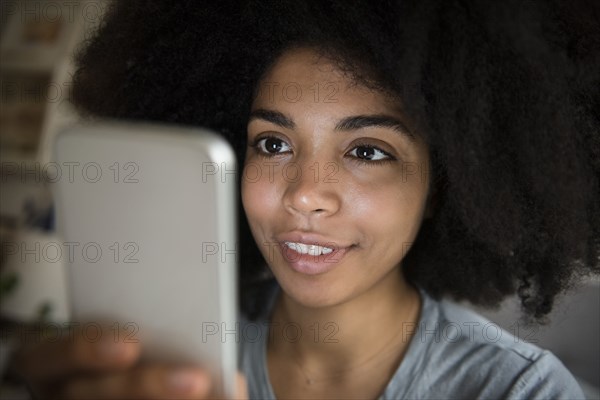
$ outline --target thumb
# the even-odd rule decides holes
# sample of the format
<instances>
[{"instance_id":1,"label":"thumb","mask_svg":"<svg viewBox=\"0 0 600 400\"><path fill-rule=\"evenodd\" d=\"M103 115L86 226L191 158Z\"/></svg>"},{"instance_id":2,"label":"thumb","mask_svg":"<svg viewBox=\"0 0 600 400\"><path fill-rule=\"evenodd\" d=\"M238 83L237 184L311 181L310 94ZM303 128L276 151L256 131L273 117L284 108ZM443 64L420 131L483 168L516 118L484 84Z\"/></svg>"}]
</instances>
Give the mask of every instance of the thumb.
<instances>
[{"instance_id":1,"label":"thumb","mask_svg":"<svg viewBox=\"0 0 600 400\"><path fill-rule=\"evenodd\" d=\"M242 373L238 372L236 375L236 384L235 399L238 400L247 400L248 398L247 382L244 375Z\"/></svg>"}]
</instances>

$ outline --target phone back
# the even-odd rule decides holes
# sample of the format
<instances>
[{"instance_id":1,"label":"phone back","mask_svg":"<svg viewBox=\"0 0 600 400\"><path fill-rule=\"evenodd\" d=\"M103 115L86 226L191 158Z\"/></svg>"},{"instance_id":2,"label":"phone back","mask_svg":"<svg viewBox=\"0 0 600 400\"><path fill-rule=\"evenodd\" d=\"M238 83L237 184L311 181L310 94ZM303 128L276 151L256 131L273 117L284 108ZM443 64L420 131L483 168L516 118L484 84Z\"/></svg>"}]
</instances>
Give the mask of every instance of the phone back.
<instances>
[{"instance_id":1,"label":"phone back","mask_svg":"<svg viewBox=\"0 0 600 400\"><path fill-rule=\"evenodd\" d=\"M65 253L68 258L72 318L80 323L90 340L96 340L97 333L120 339L141 341L144 358L169 362L202 364L216 376L225 396L232 396L236 367L237 243L236 230L236 165L234 153L224 139L206 130L150 124L107 122L95 125L74 127L58 135L54 148L54 163L47 168L47 174L54 187L58 233L62 236Z\"/></svg>"}]
</instances>

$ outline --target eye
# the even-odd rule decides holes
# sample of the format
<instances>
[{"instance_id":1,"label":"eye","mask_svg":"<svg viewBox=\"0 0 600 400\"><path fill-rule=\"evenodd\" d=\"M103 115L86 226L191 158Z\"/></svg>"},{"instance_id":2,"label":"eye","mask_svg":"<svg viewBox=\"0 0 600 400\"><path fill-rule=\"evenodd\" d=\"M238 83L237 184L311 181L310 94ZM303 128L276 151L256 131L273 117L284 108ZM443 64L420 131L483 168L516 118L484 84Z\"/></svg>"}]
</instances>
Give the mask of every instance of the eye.
<instances>
[{"instance_id":1,"label":"eye","mask_svg":"<svg viewBox=\"0 0 600 400\"><path fill-rule=\"evenodd\" d=\"M369 145L360 145L353 148L348 154L360 160L365 161L380 161L394 158L379 148Z\"/></svg>"},{"instance_id":2,"label":"eye","mask_svg":"<svg viewBox=\"0 0 600 400\"><path fill-rule=\"evenodd\" d=\"M269 136L257 139L253 145L257 150L264 154L279 154L287 152L291 150L290 146L284 141L276 137Z\"/></svg>"}]
</instances>

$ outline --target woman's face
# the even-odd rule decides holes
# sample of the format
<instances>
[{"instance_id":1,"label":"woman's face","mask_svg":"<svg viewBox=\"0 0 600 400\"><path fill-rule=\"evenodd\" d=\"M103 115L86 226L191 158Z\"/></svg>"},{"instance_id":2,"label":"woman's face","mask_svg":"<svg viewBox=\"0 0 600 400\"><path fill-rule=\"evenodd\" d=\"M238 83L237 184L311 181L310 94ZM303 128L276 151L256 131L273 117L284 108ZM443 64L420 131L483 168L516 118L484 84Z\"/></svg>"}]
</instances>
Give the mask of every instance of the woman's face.
<instances>
[{"instance_id":1,"label":"woman's face","mask_svg":"<svg viewBox=\"0 0 600 400\"><path fill-rule=\"evenodd\" d=\"M330 62L309 49L295 49L287 52L274 64L261 82L248 125L248 145L242 187L243 203L253 235L273 273L286 294L304 306L319 307L340 304L367 292L386 279L397 279L398 274L393 274L417 235L423 217L429 186L429 159L427 146L418 138L411 135L399 105L380 93L355 84Z\"/></svg>"}]
</instances>

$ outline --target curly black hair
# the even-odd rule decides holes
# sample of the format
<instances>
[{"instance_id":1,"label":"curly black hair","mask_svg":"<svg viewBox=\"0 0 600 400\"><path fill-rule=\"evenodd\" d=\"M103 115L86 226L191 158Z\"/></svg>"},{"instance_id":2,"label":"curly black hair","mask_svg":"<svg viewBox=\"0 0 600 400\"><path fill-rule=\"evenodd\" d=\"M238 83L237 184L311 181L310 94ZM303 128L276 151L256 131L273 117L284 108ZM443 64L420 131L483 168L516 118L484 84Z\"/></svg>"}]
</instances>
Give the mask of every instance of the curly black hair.
<instances>
[{"instance_id":1,"label":"curly black hair","mask_svg":"<svg viewBox=\"0 0 600 400\"><path fill-rule=\"evenodd\" d=\"M232 144L242 162L246 151L246 124L258 80L283 52L294 46L310 46L325 54L358 82L398 97L431 150L435 210L432 218L425 220L416 240L402 264L407 278L436 297L449 296L483 305L496 305L509 294L518 293L526 315L542 320L551 310L556 296L582 276L600 271L600 7L592 0L562 1L474 0L328 1L194 1L127 0L114 2L97 33L78 54L73 99L82 112L103 117L158 121L208 127L222 133ZM250 234L243 211L240 207L242 254L241 282L242 294L253 293L266 266Z\"/></svg>"}]
</instances>

